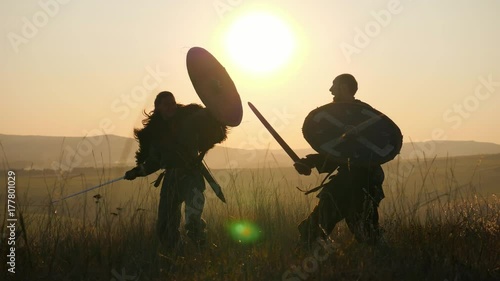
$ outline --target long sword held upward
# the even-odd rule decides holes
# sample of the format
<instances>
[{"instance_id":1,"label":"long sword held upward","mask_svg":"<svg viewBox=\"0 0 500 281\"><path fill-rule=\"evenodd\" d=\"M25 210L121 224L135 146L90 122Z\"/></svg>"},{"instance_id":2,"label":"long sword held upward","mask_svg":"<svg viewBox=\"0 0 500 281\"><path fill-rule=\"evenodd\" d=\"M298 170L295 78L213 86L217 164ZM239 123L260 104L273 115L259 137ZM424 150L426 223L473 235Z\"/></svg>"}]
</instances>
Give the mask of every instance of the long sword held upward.
<instances>
[{"instance_id":1,"label":"long sword held upward","mask_svg":"<svg viewBox=\"0 0 500 281\"><path fill-rule=\"evenodd\" d=\"M282 138L274 129L270 124L264 117L251 102L248 102L249 107L251 108L254 113L266 128L269 132L276 140L290 157L291 157L294 162L298 162L300 159L298 156Z\"/></svg>"},{"instance_id":2,"label":"long sword held upward","mask_svg":"<svg viewBox=\"0 0 500 281\"><path fill-rule=\"evenodd\" d=\"M121 177L114 179L104 183L98 185L82 191L69 195L58 200L52 201L52 203L54 203L67 199L92 190L108 184L110 184L117 181L124 179L124 176L121 176Z\"/></svg>"}]
</instances>

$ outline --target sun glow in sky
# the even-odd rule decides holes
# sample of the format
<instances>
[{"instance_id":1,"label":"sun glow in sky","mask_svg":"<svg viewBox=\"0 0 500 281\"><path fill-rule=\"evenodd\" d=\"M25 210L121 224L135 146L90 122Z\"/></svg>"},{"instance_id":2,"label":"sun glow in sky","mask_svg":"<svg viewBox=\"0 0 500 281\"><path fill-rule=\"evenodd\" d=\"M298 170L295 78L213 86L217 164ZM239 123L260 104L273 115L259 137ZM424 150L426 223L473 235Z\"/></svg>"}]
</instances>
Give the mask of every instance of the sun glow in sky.
<instances>
[{"instance_id":1,"label":"sun glow in sky","mask_svg":"<svg viewBox=\"0 0 500 281\"><path fill-rule=\"evenodd\" d=\"M211 52L226 69L237 86L243 105L243 122L232 130L223 145L243 149L279 149L278 145L248 108L247 102L252 102L276 129L292 148L311 148L302 135L303 118L312 110L333 100L329 90L334 76L343 73L352 73L360 83L356 98L368 103L391 118L403 130L404 141L443 140L470 140L500 143L500 132L498 128L500 97L500 39L498 35L500 0L471 1L463 0L422 1L399 0L347 1L254 0L250 1L206 0L178 1L52 1L26 0L22 1L0 1L0 90L2 110L0 121L0 134L56 136L83 136L103 133L132 137L134 128L142 127L143 111L152 111L155 94L165 90L173 92L178 102L185 104L201 102L192 85L186 70L186 52L190 47L199 46Z\"/></svg>"},{"instance_id":2,"label":"sun glow in sky","mask_svg":"<svg viewBox=\"0 0 500 281\"><path fill-rule=\"evenodd\" d=\"M276 16L265 12L253 12L242 16L236 20L230 27L226 35L225 46L231 58L240 66L246 70L264 74L272 72L287 63L292 57L295 50L296 40L290 26Z\"/></svg>"}]
</instances>

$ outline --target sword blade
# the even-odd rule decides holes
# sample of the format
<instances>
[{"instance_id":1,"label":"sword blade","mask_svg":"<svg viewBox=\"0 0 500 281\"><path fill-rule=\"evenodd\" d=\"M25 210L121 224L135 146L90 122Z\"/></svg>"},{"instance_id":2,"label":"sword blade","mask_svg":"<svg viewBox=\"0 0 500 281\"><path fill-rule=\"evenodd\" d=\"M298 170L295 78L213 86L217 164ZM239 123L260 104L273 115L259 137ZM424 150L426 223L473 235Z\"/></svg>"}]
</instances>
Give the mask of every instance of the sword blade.
<instances>
[{"instance_id":1,"label":"sword blade","mask_svg":"<svg viewBox=\"0 0 500 281\"><path fill-rule=\"evenodd\" d=\"M291 148L275 130L271 125L265 118L250 101L248 104L251 109L258 118L269 132L291 158L294 162L298 162L300 159L298 156Z\"/></svg>"},{"instance_id":2,"label":"sword blade","mask_svg":"<svg viewBox=\"0 0 500 281\"><path fill-rule=\"evenodd\" d=\"M216 181L211 174L206 166L202 163L200 166L200 169L202 174L205 178L217 196L222 202L226 203L226 200L222 191L221 187Z\"/></svg>"},{"instance_id":3,"label":"sword blade","mask_svg":"<svg viewBox=\"0 0 500 281\"><path fill-rule=\"evenodd\" d=\"M120 180L124 179L124 176L121 176L121 177L114 179L104 183L98 185L87 189L73 194L69 195L58 200L52 201L52 203L54 203L70 198L87 192L92 190L112 183Z\"/></svg>"}]
</instances>

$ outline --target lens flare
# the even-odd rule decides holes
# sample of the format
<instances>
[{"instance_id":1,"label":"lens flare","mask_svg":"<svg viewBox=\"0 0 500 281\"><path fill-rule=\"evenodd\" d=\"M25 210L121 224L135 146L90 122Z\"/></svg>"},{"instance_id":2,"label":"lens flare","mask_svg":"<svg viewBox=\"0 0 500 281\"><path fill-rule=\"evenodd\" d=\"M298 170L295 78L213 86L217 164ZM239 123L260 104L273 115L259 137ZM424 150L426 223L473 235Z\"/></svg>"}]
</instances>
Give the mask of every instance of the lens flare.
<instances>
[{"instance_id":1,"label":"lens flare","mask_svg":"<svg viewBox=\"0 0 500 281\"><path fill-rule=\"evenodd\" d=\"M252 243L258 240L261 236L262 232L259 227L255 224L251 222L247 221L235 221L228 224L228 228L231 236L234 240L240 243Z\"/></svg>"}]
</instances>

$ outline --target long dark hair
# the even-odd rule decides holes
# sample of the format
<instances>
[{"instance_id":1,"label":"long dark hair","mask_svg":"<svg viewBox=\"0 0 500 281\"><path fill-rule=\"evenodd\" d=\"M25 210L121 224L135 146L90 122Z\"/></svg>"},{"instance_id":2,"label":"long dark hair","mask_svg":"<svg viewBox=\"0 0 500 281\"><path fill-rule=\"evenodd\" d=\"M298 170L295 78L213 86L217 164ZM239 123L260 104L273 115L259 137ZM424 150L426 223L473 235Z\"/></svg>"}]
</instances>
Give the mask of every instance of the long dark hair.
<instances>
[{"instance_id":1,"label":"long dark hair","mask_svg":"<svg viewBox=\"0 0 500 281\"><path fill-rule=\"evenodd\" d=\"M162 132L166 132L168 129L168 122L164 121L158 109L158 108L161 103L165 98L170 97L175 99L174 95L168 91L163 91L156 95L154 103L155 108L148 113L145 111L142 113L147 117L141 121L144 127L142 129L134 128L134 138L138 141L139 145L139 149L137 151L135 156L137 165L144 162L148 156L149 152L149 148L152 140L159 136Z\"/></svg>"}]
</instances>

